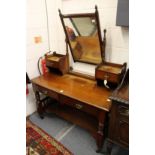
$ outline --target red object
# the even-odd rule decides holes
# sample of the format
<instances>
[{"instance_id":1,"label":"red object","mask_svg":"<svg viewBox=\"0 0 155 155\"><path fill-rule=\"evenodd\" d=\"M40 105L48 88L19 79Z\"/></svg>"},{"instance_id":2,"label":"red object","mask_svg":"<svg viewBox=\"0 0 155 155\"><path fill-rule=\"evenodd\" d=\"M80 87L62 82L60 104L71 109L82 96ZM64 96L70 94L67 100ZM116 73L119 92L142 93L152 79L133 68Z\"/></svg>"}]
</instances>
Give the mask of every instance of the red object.
<instances>
[{"instance_id":1,"label":"red object","mask_svg":"<svg viewBox=\"0 0 155 155\"><path fill-rule=\"evenodd\" d=\"M48 73L48 70L46 66L46 62L45 58L42 58L41 61L41 65L43 76L47 71Z\"/></svg>"},{"instance_id":2,"label":"red object","mask_svg":"<svg viewBox=\"0 0 155 155\"><path fill-rule=\"evenodd\" d=\"M26 95L30 94L29 93L28 84L26 84Z\"/></svg>"},{"instance_id":3,"label":"red object","mask_svg":"<svg viewBox=\"0 0 155 155\"><path fill-rule=\"evenodd\" d=\"M67 33L70 40L73 41L76 37L74 32L73 29L67 26L66 27Z\"/></svg>"},{"instance_id":4,"label":"red object","mask_svg":"<svg viewBox=\"0 0 155 155\"><path fill-rule=\"evenodd\" d=\"M28 120L26 120L26 144L27 150L26 150L27 155L29 155L33 150L34 154L45 155L73 155L73 153L72 153L60 143L55 139L49 135L47 133L37 126L30 121Z\"/></svg>"}]
</instances>

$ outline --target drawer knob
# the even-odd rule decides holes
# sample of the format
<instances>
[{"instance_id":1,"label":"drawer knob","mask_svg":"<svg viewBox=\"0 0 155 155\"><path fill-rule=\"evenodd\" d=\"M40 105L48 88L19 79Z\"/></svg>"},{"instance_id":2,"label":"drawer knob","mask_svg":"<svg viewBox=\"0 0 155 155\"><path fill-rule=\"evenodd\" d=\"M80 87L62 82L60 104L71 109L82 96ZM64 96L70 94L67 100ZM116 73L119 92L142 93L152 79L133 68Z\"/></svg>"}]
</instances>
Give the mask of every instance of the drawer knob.
<instances>
[{"instance_id":1,"label":"drawer knob","mask_svg":"<svg viewBox=\"0 0 155 155\"><path fill-rule=\"evenodd\" d=\"M106 80L110 77L107 75L108 74L104 75L104 79Z\"/></svg>"},{"instance_id":2,"label":"drawer knob","mask_svg":"<svg viewBox=\"0 0 155 155\"><path fill-rule=\"evenodd\" d=\"M83 106L79 104L75 104L75 106L77 109L81 109Z\"/></svg>"}]
</instances>

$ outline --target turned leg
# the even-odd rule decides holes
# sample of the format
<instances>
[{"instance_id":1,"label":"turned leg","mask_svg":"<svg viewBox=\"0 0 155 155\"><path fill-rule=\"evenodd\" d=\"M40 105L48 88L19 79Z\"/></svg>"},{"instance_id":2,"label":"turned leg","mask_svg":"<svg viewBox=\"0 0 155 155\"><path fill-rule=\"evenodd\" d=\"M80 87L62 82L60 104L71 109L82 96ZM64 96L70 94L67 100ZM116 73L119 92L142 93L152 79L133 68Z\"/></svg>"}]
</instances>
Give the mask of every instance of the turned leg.
<instances>
[{"instance_id":1,"label":"turned leg","mask_svg":"<svg viewBox=\"0 0 155 155\"><path fill-rule=\"evenodd\" d=\"M102 146L103 146L104 138L104 134L103 133L104 127L105 113L104 111L100 111L99 114L98 119L99 121L98 126L97 137L96 135L97 139L96 137L97 147L97 152L96 150L97 153L101 152Z\"/></svg>"},{"instance_id":2,"label":"turned leg","mask_svg":"<svg viewBox=\"0 0 155 155\"><path fill-rule=\"evenodd\" d=\"M37 111L41 119L42 118L43 119L44 118L43 113L43 108L42 101L40 99L40 95L38 91L35 91L36 102L37 106Z\"/></svg>"}]
</instances>

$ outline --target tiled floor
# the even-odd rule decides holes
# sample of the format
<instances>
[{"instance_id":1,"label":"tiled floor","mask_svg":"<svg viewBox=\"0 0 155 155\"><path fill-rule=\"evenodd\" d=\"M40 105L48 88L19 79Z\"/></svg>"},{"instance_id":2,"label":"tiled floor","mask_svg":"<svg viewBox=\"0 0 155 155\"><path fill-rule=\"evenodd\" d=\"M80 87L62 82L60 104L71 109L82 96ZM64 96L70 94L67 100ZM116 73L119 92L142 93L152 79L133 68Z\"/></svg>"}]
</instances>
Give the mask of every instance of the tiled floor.
<instances>
[{"instance_id":1,"label":"tiled floor","mask_svg":"<svg viewBox=\"0 0 155 155\"><path fill-rule=\"evenodd\" d=\"M105 141L103 148L102 147L102 153L96 153L96 144L95 140L90 134L90 133L76 125L68 122L54 115L50 114L46 114L44 119L40 119L40 118L37 113L34 113L34 114L30 116L30 120L34 123L40 127L53 137L57 139L59 141L72 152L76 155L107 155L103 152L106 152L107 146L108 141ZM112 150L111 155L128 155L130 151L126 150L125 150L115 145L113 145L113 149Z\"/></svg>"}]
</instances>

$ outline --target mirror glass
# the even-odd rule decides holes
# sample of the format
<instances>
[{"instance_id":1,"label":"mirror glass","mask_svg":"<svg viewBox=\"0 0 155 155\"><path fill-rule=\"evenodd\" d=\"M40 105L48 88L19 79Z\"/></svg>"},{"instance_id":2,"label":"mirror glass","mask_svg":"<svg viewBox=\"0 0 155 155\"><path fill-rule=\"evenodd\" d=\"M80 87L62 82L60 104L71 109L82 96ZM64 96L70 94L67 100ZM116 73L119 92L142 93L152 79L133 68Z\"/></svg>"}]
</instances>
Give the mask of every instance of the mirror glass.
<instances>
[{"instance_id":1,"label":"mirror glass","mask_svg":"<svg viewBox=\"0 0 155 155\"><path fill-rule=\"evenodd\" d=\"M94 64L98 64L101 63L102 60L101 55L100 43L98 33L98 28L96 18L92 16L88 17L67 17L63 19L64 21L64 27L65 27L69 42L69 44L72 54L74 61L85 62Z\"/></svg>"}]
</instances>

